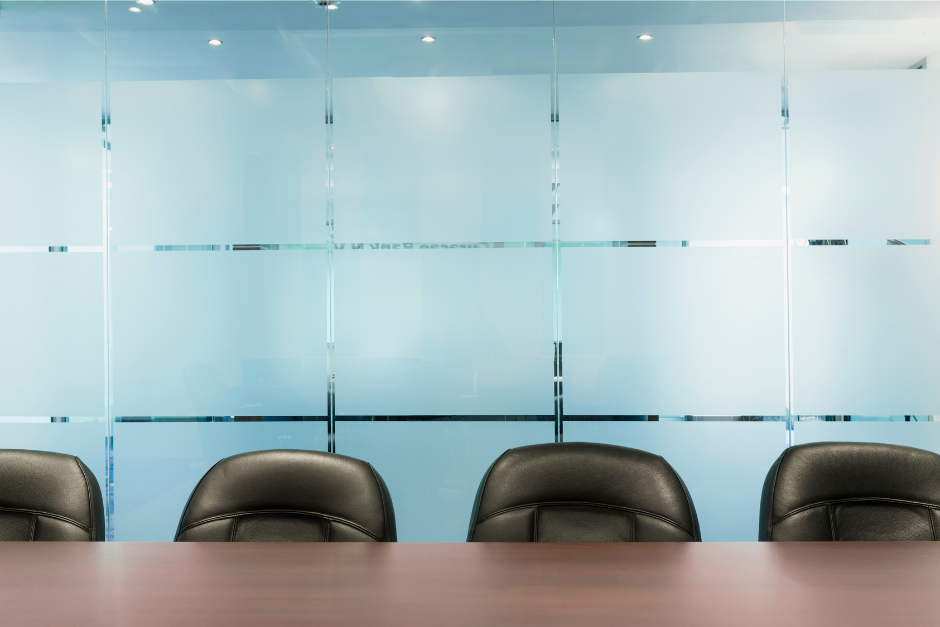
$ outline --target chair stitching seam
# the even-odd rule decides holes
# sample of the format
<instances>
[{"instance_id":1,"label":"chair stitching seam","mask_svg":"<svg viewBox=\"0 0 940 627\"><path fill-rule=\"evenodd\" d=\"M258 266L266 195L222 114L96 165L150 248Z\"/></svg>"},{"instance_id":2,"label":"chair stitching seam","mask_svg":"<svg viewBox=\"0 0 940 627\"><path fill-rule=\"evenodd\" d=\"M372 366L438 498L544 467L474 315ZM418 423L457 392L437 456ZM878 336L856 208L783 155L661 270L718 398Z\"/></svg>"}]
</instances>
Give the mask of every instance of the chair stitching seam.
<instances>
[{"instance_id":1,"label":"chair stitching seam","mask_svg":"<svg viewBox=\"0 0 940 627\"><path fill-rule=\"evenodd\" d=\"M831 538L832 542L836 540L836 526L833 513L833 504L829 502L828 507L828 511L830 526Z\"/></svg>"},{"instance_id":2,"label":"chair stitching seam","mask_svg":"<svg viewBox=\"0 0 940 627\"><path fill-rule=\"evenodd\" d=\"M383 517L384 541L389 541L388 517L385 500L386 496L385 492L374 468L370 463L369 465L370 471L371 471L376 482L377 487L379 491L381 503L382 503Z\"/></svg>"},{"instance_id":3,"label":"chair stitching seam","mask_svg":"<svg viewBox=\"0 0 940 627\"><path fill-rule=\"evenodd\" d=\"M360 531L380 542L383 540L373 533L360 525L348 520L339 517L313 512L293 510L258 510L254 511L243 511L230 513L209 517L192 523L181 529L177 537L184 532L201 525L240 516L244 516L262 514L293 514L317 517L347 525Z\"/></svg>"},{"instance_id":4,"label":"chair stitching seam","mask_svg":"<svg viewBox=\"0 0 940 627\"><path fill-rule=\"evenodd\" d=\"M935 528L933 520L933 511L931 507L927 507L928 521L930 525L932 540L937 541Z\"/></svg>"},{"instance_id":5,"label":"chair stitching seam","mask_svg":"<svg viewBox=\"0 0 940 627\"><path fill-rule=\"evenodd\" d=\"M693 508L690 497L683 482L675 470L662 456L658 456L670 469L677 480L685 496L687 503L691 521L694 528L695 519L696 517L692 515ZM696 536L693 534L693 538ZM701 533L699 529L699 534Z\"/></svg>"},{"instance_id":6,"label":"chair stitching seam","mask_svg":"<svg viewBox=\"0 0 940 627\"><path fill-rule=\"evenodd\" d=\"M533 507L537 508L545 506L557 505L566 506L588 506L629 512L635 514L640 514L652 518L660 520L677 528L694 538L694 534L676 522L662 515L636 508L588 502L566 501L559 501L557 502L544 502L530 503L518 505L501 509L491 514L479 521L480 524L500 515L513 511Z\"/></svg>"},{"instance_id":7,"label":"chair stitching seam","mask_svg":"<svg viewBox=\"0 0 940 627\"><path fill-rule=\"evenodd\" d=\"M635 512L631 512L633 520L633 524L631 530L631 542L636 542L636 534L637 520L637 516Z\"/></svg>"},{"instance_id":8,"label":"chair stitching seam","mask_svg":"<svg viewBox=\"0 0 940 627\"><path fill-rule=\"evenodd\" d=\"M330 535L332 526L332 521L328 520L327 519L326 531L326 535L325 542L329 542Z\"/></svg>"},{"instance_id":9,"label":"chair stitching seam","mask_svg":"<svg viewBox=\"0 0 940 627\"><path fill-rule=\"evenodd\" d=\"M787 518L807 510L827 505L846 503L883 502L931 508L938 507L930 503L885 497L851 497L853 498L833 499L813 503L801 506L788 512L772 523L775 525Z\"/></svg>"},{"instance_id":10,"label":"chair stitching seam","mask_svg":"<svg viewBox=\"0 0 940 627\"><path fill-rule=\"evenodd\" d=\"M37 515L32 515L31 519L31 523L29 535L29 540L32 541L34 540L35 529L37 520Z\"/></svg>"},{"instance_id":11,"label":"chair stitching seam","mask_svg":"<svg viewBox=\"0 0 940 627\"><path fill-rule=\"evenodd\" d=\"M534 508L534 515L533 519L534 521L533 526L533 542L538 542L538 535L539 507L537 504Z\"/></svg>"},{"instance_id":12,"label":"chair stitching seam","mask_svg":"<svg viewBox=\"0 0 940 627\"><path fill-rule=\"evenodd\" d=\"M185 530L181 528L193 498L193 497L200 486L207 476L211 473L213 469L228 458L222 458L213 465L199 480L187 500L179 522L175 538L179 538L180 534Z\"/></svg>"},{"instance_id":13,"label":"chair stitching seam","mask_svg":"<svg viewBox=\"0 0 940 627\"><path fill-rule=\"evenodd\" d=\"M62 521L76 526L89 533L92 531L86 526L68 517L52 513L39 510L34 510L22 508L0 507L0 511L15 513L22 513L31 514L35 516L42 516Z\"/></svg>"},{"instance_id":14,"label":"chair stitching seam","mask_svg":"<svg viewBox=\"0 0 940 627\"><path fill-rule=\"evenodd\" d=\"M238 515L235 515L232 527L230 542L234 542L235 541L237 525L238 523Z\"/></svg>"},{"instance_id":15,"label":"chair stitching seam","mask_svg":"<svg viewBox=\"0 0 940 627\"><path fill-rule=\"evenodd\" d=\"M82 475L86 490L86 497L88 502L89 512L89 516L92 521L91 530L92 540L97 539L95 513L93 502L93 498L91 492L90 485L79 458L73 456L73 459L76 463Z\"/></svg>"}]
</instances>

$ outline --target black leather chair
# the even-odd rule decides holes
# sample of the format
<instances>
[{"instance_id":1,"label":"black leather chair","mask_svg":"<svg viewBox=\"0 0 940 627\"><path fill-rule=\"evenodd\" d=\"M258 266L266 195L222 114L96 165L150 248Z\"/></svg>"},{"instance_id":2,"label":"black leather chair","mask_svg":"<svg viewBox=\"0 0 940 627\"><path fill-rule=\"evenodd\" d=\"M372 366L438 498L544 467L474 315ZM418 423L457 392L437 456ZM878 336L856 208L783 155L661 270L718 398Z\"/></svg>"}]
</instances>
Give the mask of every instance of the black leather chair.
<instances>
[{"instance_id":1,"label":"black leather chair","mask_svg":"<svg viewBox=\"0 0 940 627\"><path fill-rule=\"evenodd\" d=\"M101 492L95 476L78 457L49 452L25 450L0 450L0 541L103 541L105 537L104 509Z\"/></svg>"},{"instance_id":2,"label":"black leather chair","mask_svg":"<svg viewBox=\"0 0 940 627\"><path fill-rule=\"evenodd\" d=\"M787 449L772 466L765 481L761 498L759 539L766 541L901 540L940 540L940 456L920 449L885 444L828 442L794 446Z\"/></svg>"},{"instance_id":3,"label":"black leather chair","mask_svg":"<svg viewBox=\"0 0 940 627\"><path fill-rule=\"evenodd\" d=\"M611 445L587 443L556 443L521 447L508 450L493 463L482 480L475 500L467 541L562 542L699 541L701 537L696 513L687 489L679 476L663 458L643 451Z\"/></svg>"},{"instance_id":4,"label":"black leather chair","mask_svg":"<svg viewBox=\"0 0 940 627\"><path fill-rule=\"evenodd\" d=\"M240 454L221 460L210 469L195 487L183 512L176 535L175 541L199 541L288 542L397 541L393 507L386 485L371 465L361 460L330 453L293 450L272 450Z\"/></svg>"}]
</instances>

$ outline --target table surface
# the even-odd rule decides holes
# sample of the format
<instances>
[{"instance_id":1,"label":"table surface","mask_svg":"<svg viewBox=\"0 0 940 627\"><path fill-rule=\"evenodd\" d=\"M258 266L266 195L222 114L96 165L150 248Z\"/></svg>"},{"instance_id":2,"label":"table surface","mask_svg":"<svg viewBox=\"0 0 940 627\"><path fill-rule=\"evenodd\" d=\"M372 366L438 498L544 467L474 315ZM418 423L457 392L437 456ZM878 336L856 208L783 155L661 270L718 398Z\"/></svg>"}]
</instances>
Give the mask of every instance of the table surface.
<instances>
[{"instance_id":1,"label":"table surface","mask_svg":"<svg viewBox=\"0 0 940 627\"><path fill-rule=\"evenodd\" d=\"M269 625L292 624L341 625L477 625L722 625L827 625L931 625L940 622L940 543L834 543L402 544L80 543L1 543L0 548L0 609L5 623L19 625Z\"/></svg>"}]
</instances>

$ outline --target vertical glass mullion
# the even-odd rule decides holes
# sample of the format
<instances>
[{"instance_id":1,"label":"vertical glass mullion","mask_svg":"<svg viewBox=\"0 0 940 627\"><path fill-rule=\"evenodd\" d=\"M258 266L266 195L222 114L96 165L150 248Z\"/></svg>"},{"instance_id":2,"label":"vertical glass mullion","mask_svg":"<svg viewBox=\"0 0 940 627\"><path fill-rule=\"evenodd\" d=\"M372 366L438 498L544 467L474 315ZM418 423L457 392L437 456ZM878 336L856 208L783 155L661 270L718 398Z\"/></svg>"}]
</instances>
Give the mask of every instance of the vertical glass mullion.
<instances>
[{"instance_id":1,"label":"vertical glass mullion","mask_svg":"<svg viewBox=\"0 0 940 627\"><path fill-rule=\"evenodd\" d=\"M791 254L790 211L789 150L789 100L787 66L786 27L787 17L786 8L786 0L784 0L782 21L783 73L781 99L783 154L783 176L784 180L783 195L785 267L785 326L786 355L785 374L787 438L787 446L793 445L793 420L792 411L793 401L792 378L792 323Z\"/></svg>"},{"instance_id":2,"label":"vertical glass mullion","mask_svg":"<svg viewBox=\"0 0 940 627\"><path fill-rule=\"evenodd\" d=\"M560 258L559 163L559 120L555 26L555 4L553 0L552 7L552 68L551 91L552 161L552 224L553 246L553 297L554 365L554 400L555 422L555 442L563 442L563 382L560 272Z\"/></svg>"},{"instance_id":3,"label":"vertical glass mullion","mask_svg":"<svg viewBox=\"0 0 940 627\"><path fill-rule=\"evenodd\" d=\"M114 538L114 529L113 508L114 504L113 477L113 432L111 352L112 343L111 306L110 294L111 278L110 254L111 250L110 231L111 147L110 86L108 74L108 2L104 1L104 74L102 88L102 222L103 268L104 343L105 377L104 383L106 432L105 445L105 503L106 539L111 542Z\"/></svg>"},{"instance_id":4,"label":"vertical glass mullion","mask_svg":"<svg viewBox=\"0 0 940 627\"><path fill-rule=\"evenodd\" d=\"M326 158L327 182L326 201L327 248L328 264L327 291L327 390L328 452L336 452L335 433L335 384L334 347L334 238L333 185L333 127L332 88L330 68L330 12L328 3L323 3L323 8L326 13L326 38L327 56L325 90Z\"/></svg>"}]
</instances>

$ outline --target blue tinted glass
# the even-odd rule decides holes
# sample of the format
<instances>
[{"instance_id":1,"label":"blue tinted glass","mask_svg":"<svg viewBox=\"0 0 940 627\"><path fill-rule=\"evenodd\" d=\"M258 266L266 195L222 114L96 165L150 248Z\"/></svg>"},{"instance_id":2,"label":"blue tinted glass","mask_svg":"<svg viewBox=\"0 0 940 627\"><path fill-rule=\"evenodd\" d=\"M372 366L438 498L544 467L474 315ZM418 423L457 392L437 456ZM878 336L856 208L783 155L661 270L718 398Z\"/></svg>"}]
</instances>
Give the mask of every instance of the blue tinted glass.
<instances>
[{"instance_id":1,"label":"blue tinted glass","mask_svg":"<svg viewBox=\"0 0 940 627\"><path fill-rule=\"evenodd\" d=\"M845 442L870 442L910 446L940 453L940 425L929 421L923 422L930 416L912 416L914 422L856 420L856 416L849 422L818 422L802 421L795 423L793 434L794 444L805 444L815 442L840 441ZM903 421L905 416L896 417Z\"/></svg>"},{"instance_id":2,"label":"blue tinted glass","mask_svg":"<svg viewBox=\"0 0 940 627\"><path fill-rule=\"evenodd\" d=\"M518 446L551 442L554 438L553 422L519 421L470 421L466 422L337 422L337 453L362 459L372 464L388 485L395 511L399 542L461 542L466 540L474 497L488 467L506 450Z\"/></svg>"},{"instance_id":3,"label":"blue tinted glass","mask_svg":"<svg viewBox=\"0 0 940 627\"><path fill-rule=\"evenodd\" d=\"M551 251L547 249L437 248L428 250L342 249L335 254L336 415L409 415L552 414L552 308Z\"/></svg>"},{"instance_id":4,"label":"blue tinted glass","mask_svg":"<svg viewBox=\"0 0 940 627\"><path fill-rule=\"evenodd\" d=\"M0 306L0 329L4 330L0 343L0 416L105 416L105 362L102 254L93 252L28 253L0 253L0 290L7 295Z\"/></svg>"},{"instance_id":5,"label":"blue tinted glass","mask_svg":"<svg viewBox=\"0 0 940 627\"><path fill-rule=\"evenodd\" d=\"M0 126L0 246L100 246L102 242L102 97L105 74L105 2L3 2L0 24L0 115Z\"/></svg>"},{"instance_id":6,"label":"blue tinted glass","mask_svg":"<svg viewBox=\"0 0 940 627\"><path fill-rule=\"evenodd\" d=\"M130 541L172 541L188 497L202 476L220 459L247 451L278 449L326 450L326 422L279 421L246 423L118 423L114 425L114 462L115 470L114 491L115 539Z\"/></svg>"}]
</instances>

